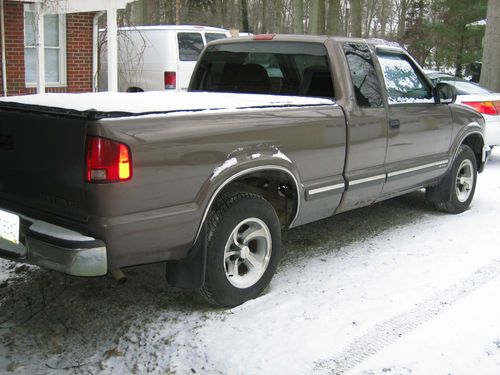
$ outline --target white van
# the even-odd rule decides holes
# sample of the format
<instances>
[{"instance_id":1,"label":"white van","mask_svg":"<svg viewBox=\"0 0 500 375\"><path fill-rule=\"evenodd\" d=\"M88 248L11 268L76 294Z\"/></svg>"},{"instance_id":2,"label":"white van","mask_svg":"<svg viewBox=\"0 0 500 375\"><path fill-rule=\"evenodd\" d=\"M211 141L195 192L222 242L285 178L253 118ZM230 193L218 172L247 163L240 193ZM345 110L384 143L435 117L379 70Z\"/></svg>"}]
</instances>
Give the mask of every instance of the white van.
<instances>
[{"instance_id":1,"label":"white van","mask_svg":"<svg viewBox=\"0 0 500 375\"><path fill-rule=\"evenodd\" d=\"M186 90L188 86L195 64L204 46L211 41L230 37L229 31L224 29L204 26L180 25L158 25L152 26L122 27L118 29L118 79L119 91ZM99 91L105 91L107 87L106 47L101 46L102 53L100 57L101 65L99 75Z\"/></svg>"}]
</instances>

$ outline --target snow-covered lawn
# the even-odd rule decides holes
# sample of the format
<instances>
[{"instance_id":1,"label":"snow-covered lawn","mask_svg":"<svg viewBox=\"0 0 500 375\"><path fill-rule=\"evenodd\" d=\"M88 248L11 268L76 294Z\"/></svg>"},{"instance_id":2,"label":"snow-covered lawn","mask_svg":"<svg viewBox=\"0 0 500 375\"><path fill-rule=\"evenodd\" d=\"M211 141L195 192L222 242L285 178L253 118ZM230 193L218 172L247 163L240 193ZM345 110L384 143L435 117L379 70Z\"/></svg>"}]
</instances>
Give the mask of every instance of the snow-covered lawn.
<instances>
[{"instance_id":1,"label":"snow-covered lawn","mask_svg":"<svg viewBox=\"0 0 500 375\"><path fill-rule=\"evenodd\" d=\"M419 192L347 213L284 233L284 257L278 273L264 296L231 310L208 308L196 293L171 289L165 285L163 265L159 264L125 270L129 281L119 286L110 278L81 279L0 260L0 373L109 374L147 373L170 374L341 374L383 375L406 374L438 375L500 374L500 152L495 150L486 171L480 176L473 205L466 213L454 216L440 213L424 202L423 193Z\"/></svg>"}]
</instances>

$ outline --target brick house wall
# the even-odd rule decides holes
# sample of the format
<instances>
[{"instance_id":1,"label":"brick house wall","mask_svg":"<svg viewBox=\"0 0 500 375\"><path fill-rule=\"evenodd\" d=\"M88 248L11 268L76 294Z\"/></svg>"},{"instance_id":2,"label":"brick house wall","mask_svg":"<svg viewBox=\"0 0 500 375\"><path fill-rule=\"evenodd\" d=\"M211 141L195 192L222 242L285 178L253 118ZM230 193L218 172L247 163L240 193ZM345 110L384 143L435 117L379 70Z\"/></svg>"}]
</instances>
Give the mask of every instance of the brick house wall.
<instances>
[{"instance_id":1,"label":"brick house wall","mask_svg":"<svg viewBox=\"0 0 500 375\"><path fill-rule=\"evenodd\" d=\"M16 95L25 94L25 74L24 51L24 27L23 10L24 5L21 3L15 3L5 2L4 14L5 20L5 41L6 59L7 81L7 90L10 95ZM6 73L2 71L2 83L3 81L3 74Z\"/></svg>"},{"instance_id":2,"label":"brick house wall","mask_svg":"<svg viewBox=\"0 0 500 375\"><path fill-rule=\"evenodd\" d=\"M92 91L93 30L93 21L94 13L88 13L66 14L66 87L46 87L46 92L62 92L75 93ZM6 1L4 10L5 18L5 38L7 81L8 95L20 95L36 93L36 88L26 87L25 80L24 39L24 7L23 3ZM0 96L3 92L3 72L0 67Z\"/></svg>"},{"instance_id":3,"label":"brick house wall","mask_svg":"<svg viewBox=\"0 0 500 375\"><path fill-rule=\"evenodd\" d=\"M67 25L67 92L92 92L93 42L93 21L94 13L79 13L75 14L67 14Z\"/></svg>"}]
</instances>

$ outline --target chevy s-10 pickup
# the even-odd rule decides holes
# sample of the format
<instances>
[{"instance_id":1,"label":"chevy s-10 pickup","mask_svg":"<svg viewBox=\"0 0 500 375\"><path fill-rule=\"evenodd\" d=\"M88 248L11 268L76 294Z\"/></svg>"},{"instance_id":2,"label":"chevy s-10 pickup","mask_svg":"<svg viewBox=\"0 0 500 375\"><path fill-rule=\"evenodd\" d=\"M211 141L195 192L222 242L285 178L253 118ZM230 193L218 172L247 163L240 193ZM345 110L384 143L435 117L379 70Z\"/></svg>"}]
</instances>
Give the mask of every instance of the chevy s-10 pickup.
<instances>
[{"instance_id":1,"label":"chevy s-10 pickup","mask_svg":"<svg viewBox=\"0 0 500 375\"><path fill-rule=\"evenodd\" d=\"M224 306L235 306L258 296L270 282L280 259L281 231L419 189L426 188L426 199L444 212L459 213L467 209L473 197L478 173L482 171L490 153L484 142L484 120L476 111L452 104L457 91L446 83L433 86L416 62L401 47L386 41L312 36L260 35L214 42L207 46L196 66L188 92L49 94L1 98L0 108L0 257L33 264L78 276L99 276L127 266L166 261L167 281L174 286L199 289L209 302Z\"/></svg>"}]
</instances>

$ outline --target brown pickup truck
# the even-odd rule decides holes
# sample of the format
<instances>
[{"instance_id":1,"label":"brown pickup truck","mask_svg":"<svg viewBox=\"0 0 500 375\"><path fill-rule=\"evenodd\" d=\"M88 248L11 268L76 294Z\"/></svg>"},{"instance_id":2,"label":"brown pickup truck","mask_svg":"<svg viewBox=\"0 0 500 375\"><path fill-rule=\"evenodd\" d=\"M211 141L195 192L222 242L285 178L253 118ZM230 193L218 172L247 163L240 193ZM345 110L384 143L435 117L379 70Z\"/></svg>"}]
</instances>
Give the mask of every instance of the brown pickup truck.
<instances>
[{"instance_id":1,"label":"brown pickup truck","mask_svg":"<svg viewBox=\"0 0 500 375\"><path fill-rule=\"evenodd\" d=\"M98 276L125 266L167 261L167 281L177 287L198 288L212 303L231 307L259 295L273 277L280 258L280 231L425 187L427 200L442 210L456 214L467 209L474 195L477 173L482 171L490 151L484 143L484 120L478 112L454 104L455 88L441 83L434 88L415 61L401 48L386 41L322 37L260 35L215 42L207 47L198 62L188 92L51 94L4 98L0 102L0 256L80 276Z\"/></svg>"}]
</instances>

